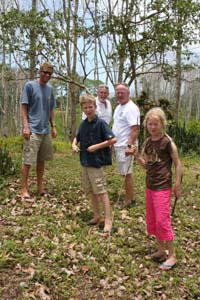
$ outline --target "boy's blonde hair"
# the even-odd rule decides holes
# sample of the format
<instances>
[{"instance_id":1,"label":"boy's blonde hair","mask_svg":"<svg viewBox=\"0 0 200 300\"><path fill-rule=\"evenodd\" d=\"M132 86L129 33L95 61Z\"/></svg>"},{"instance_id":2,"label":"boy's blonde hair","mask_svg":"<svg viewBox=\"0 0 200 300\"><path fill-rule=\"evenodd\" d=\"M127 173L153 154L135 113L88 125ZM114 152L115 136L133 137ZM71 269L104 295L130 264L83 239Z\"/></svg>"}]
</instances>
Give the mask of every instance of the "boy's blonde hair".
<instances>
[{"instance_id":1,"label":"boy's blonde hair","mask_svg":"<svg viewBox=\"0 0 200 300\"><path fill-rule=\"evenodd\" d=\"M163 128L163 132L165 132L167 124L167 121L165 113L160 107L155 107L151 109L146 113L143 124L144 124L144 128L145 134L146 136L147 128L147 123L149 119L154 117L158 119L161 123Z\"/></svg>"},{"instance_id":2,"label":"boy's blonde hair","mask_svg":"<svg viewBox=\"0 0 200 300\"><path fill-rule=\"evenodd\" d=\"M86 95L81 95L79 99L80 105L82 106L83 104L90 103L94 104L96 108L96 100L94 96L90 94L84 94Z\"/></svg>"}]
</instances>

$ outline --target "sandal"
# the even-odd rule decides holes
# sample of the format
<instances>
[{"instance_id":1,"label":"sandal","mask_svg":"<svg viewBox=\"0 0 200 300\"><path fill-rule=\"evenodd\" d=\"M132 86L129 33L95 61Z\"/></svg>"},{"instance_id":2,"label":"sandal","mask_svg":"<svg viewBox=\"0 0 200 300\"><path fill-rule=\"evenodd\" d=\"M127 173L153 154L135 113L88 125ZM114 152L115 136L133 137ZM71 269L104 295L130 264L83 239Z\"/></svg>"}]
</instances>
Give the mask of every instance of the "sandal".
<instances>
[{"instance_id":1,"label":"sandal","mask_svg":"<svg viewBox=\"0 0 200 300\"><path fill-rule=\"evenodd\" d=\"M167 256L166 257L166 253L162 253L164 254L157 256L159 255L154 255L154 253L150 253L146 255L145 258L147 260L153 260L155 262L159 262L157 263L164 261L165 261Z\"/></svg>"},{"instance_id":2,"label":"sandal","mask_svg":"<svg viewBox=\"0 0 200 300\"><path fill-rule=\"evenodd\" d=\"M124 203L124 208L131 208L136 206L136 200L132 200L128 203Z\"/></svg>"},{"instance_id":3,"label":"sandal","mask_svg":"<svg viewBox=\"0 0 200 300\"><path fill-rule=\"evenodd\" d=\"M50 196L50 194L48 192L44 191L40 193L39 194L40 197L49 198Z\"/></svg>"},{"instance_id":4,"label":"sandal","mask_svg":"<svg viewBox=\"0 0 200 300\"><path fill-rule=\"evenodd\" d=\"M100 222L100 218L98 219L93 219L95 218L91 219L88 223L88 225L94 226L99 224Z\"/></svg>"},{"instance_id":5,"label":"sandal","mask_svg":"<svg viewBox=\"0 0 200 300\"><path fill-rule=\"evenodd\" d=\"M176 263L172 264L168 264L164 262L160 265L159 269L165 271L167 271L172 270L175 266L176 268Z\"/></svg>"}]
</instances>

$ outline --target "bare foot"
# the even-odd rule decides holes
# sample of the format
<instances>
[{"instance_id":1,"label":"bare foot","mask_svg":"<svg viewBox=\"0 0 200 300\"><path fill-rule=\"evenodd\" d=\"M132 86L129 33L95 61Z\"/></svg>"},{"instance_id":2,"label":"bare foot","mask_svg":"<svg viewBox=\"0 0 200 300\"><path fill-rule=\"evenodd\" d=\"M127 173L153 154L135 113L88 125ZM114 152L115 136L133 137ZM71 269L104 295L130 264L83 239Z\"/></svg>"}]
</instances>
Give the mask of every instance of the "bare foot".
<instances>
[{"instance_id":1,"label":"bare foot","mask_svg":"<svg viewBox=\"0 0 200 300\"><path fill-rule=\"evenodd\" d=\"M112 223L109 219L109 221L105 221L105 223L103 231L105 233L109 233L111 231L112 227Z\"/></svg>"},{"instance_id":2,"label":"bare foot","mask_svg":"<svg viewBox=\"0 0 200 300\"><path fill-rule=\"evenodd\" d=\"M30 197L30 195L27 189L22 189L21 192L21 198L23 198L28 197L26 198Z\"/></svg>"},{"instance_id":3,"label":"bare foot","mask_svg":"<svg viewBox=\"0 0 200 300\"><path fill-rule=\"evenodd\" d=\"M23 194L25 195L21 195L21 200L23 201L30 202L34 202L35 201L34 198L33 198L28 194Z\"/></svg>"}]
</instances>

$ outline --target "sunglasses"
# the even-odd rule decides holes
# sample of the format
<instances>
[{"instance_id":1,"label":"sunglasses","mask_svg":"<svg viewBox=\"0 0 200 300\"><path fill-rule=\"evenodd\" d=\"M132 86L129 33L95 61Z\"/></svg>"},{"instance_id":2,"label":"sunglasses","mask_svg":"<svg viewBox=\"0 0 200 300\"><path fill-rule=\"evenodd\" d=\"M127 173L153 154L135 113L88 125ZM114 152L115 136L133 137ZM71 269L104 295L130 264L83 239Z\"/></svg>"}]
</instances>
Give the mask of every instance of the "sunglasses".
<instances>
[{"instance_id":1,"label":"sunglasses","mask_svg":"<svg viewBox=\"0 0 200 300\"><path fill-rule=\"evenodd\" d=\"M43 71L41 71L42 73L47 74L50 76L54 73L53 72Z\"/></svg>"}]
</instances>

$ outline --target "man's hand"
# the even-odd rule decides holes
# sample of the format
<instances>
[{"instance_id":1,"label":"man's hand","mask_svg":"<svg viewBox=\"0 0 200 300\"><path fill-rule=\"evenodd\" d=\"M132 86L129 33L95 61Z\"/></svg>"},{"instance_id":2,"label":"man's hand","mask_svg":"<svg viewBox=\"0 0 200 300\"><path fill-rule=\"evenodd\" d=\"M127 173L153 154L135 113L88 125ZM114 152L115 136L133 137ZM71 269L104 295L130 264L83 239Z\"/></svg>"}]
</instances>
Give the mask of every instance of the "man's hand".
<instances>
[{"instance_id":1,"label":"man's hand","mask_svg":"<svg viewBox=\"0 0 200 300\"><path fill-rule=\"evenodd\" d=\"M25 139L30 139L31 132L29 127L27 126L23 128L23 135Z\"/></svg>"},{"instance_id":2,"label":"man's hand","mask_svg":"<svg viewBox=\"0 0 200 300\"><path fill-rule=\"evenodd\" d=\"M134 156L137 154L138 150L138 149L136 145L127 145L126 149L125 150L125 156L135 155Z\"/></svg>"},{"instance_id":3,"label":"man's hand","mask_svg":"<svg viewBox=\"0 0 200 300\"><path fill-rule=\"evenodd\" d=\"M52 131L51 132L52 138L56 138L57 136L57 132L56 127L52 127Z\"/></svg>"}]
</instances>

